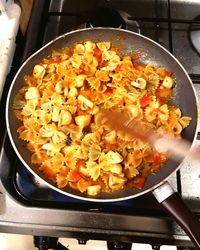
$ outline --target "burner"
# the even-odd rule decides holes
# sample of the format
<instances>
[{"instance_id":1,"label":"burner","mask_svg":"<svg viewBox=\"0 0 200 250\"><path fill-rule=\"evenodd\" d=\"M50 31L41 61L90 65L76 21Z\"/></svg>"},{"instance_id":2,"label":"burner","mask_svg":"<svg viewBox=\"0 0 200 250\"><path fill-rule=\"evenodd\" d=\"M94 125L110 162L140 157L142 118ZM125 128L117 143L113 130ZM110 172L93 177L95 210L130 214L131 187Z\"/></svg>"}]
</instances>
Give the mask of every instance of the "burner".
<instances>
[{"instance_id":1,"label":"burner","mask_svg":"<svg viewBox=\"0 0 200 250\"><path fill-rule=\"evenodd\" d=\"M122 28L125 26L125 22L124 20L119 13L119 12L113 9L107 8L97 8L92 14L90 17L89 22L92 27L109 27Z\"/></svg>"},{"instance_id":2,"label":"burner","mask_svg":"<svg viewBox=\"0 0 200 250\"><path fill-rule=\"evenodd\" d=\"M84 28L99 27L111 27L124 29L132 31L140 34L141 32L139 25L139 23L135 20L134 20L130 14L126 12L121 10L117 10L109 8L97 8L97 9L91 12L87 21L80 24L75 28L78 29Z\"/></svg>"},{"instance_id":3,"label":"burner","mask_svg":"<svg viewBox=\"0 0 200 250\"><path fill-rule=\"evenodd\" d=\"M193 23L190 25L189 32L190 40L192 44L194 49L200 54L200 23ZM198 16L193 20L196 21L200 21L200 16Z\"/></svg>"}]
</instances>

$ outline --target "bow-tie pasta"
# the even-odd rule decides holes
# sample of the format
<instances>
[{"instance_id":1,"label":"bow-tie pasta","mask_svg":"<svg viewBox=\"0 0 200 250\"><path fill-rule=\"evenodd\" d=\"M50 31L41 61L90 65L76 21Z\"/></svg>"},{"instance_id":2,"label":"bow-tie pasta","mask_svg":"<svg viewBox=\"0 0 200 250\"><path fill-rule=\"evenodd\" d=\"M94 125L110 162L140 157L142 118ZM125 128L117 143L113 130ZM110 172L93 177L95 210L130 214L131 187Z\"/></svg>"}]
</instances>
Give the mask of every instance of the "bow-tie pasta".
<instances>
[{"instance_id":1,"label":"bow-tie pasta","mask_svg":"<svg viewBox=\"0 0 200 250\"><path fill-rule=\"evenodd\" d=\"M161 149L152 147L147 143L134 138L130 139L122 132L111 130L100 121L99 112L103 109L117 108L121 109L127 108L133 117L150 124L161 134L168 134L175 138L180 138L182 130L189 125L191 118L182 114L181 110L170 102L176 82L173 74L162 67L156 67L151 64L144 65L137 62L141 55L122 55L119 49L113 47L109 41L97 42L87 41L76 45L72 48L65 48L57 50L34 66L31 74L24 77L24 85L19 91L14 101L13 106L15 113L21 124L18 130L19 138L25 141L28 149L32 152L31 162L38 165L39 169L60 188L70 187L92 196L96 195L102 192L113 192L127 187L136 188L142 188L148 176L158 171L168 159L168 154Z\"/></svg>"}]
</instances>

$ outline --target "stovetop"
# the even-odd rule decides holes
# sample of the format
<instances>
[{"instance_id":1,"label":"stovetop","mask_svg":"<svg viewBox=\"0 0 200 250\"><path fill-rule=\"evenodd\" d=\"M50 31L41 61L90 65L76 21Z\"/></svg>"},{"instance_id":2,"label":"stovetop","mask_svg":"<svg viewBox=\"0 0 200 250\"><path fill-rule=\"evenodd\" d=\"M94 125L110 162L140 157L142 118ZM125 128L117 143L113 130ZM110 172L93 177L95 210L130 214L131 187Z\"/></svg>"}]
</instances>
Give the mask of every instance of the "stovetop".
<instances>
[{"instance_id":1,"label":"stovetop","mask_svg":"<svg viewBox=\"0 0 200 250\"><path fill-rule=\"evenodd\" d=\"M2 232L21 233L35 235L43 235L78 238L128 241L135 242L184 245L191 245L190 241L181 228L163 212L151 193L124 202L108 203L98 203L82 201L65 196L50 189L34 177L30 173L17 159L5 131L2 142L0 161L0 187L2 191L0 198L0 227ZM103 1L85 0L83 5L79 0L63 0L51 1L37 0L34 5L24 46L23 55L23 60L47 42L64 33L75 29L94 26L95 20L91 21L96 8L117 9L123 19L118 25L122 28L126 28L151 38L165 47L174 54L187 70L194 84L199 99L200 101L200 56L192 45L189 31L194 23L200 26L199 21L192 22L199 14L200 2L194 0L182 1L178 0L154 1ZM199 188L200 168L197 162L184 161L179 171L170 177L169 181L175 190L179 192L184 200L195 214L200 215L200 195ZM1 106L4 104L8 87L12 78L12 73L8 80L3 94L5 99L1 102ZM112 13L104 14L105 19L110 17ZM198 136L196 144L200 144ZM2 132L5 128L2 124Z\"/></svg>"}]
</instances>

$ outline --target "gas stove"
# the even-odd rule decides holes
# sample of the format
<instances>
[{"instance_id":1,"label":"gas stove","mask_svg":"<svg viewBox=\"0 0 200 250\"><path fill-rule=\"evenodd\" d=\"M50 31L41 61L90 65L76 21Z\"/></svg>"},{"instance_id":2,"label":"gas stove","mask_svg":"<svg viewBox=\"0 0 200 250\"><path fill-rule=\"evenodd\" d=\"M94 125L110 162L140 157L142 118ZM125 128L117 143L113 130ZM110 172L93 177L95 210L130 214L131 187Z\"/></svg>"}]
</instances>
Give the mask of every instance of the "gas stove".
<instances>
[{"instance_id":1,"label":"gas stove","mask_svg":"<svg viewBox=\"0 0 200 250\"><path fill-rule=\"evenodd\" d=\"M160 245L165 244L189 247L193 246L189 239L183 231L172 219L167 216L159 206L152 194L147 194L137 198L121 202L109 203L98 203L82 201L65 196L51 189L34 177L30 173L17 158L9 141L4 124L2 123L2 132L0 162L0 188L2 192L0 196L0 224L1 232L15 233L56 237L68 237L86 240L91 239L122 242L133 242L148 243L154 245ZM21 62L43 45L62 34L72 30L88 27L102 26L109 27L117 27L134 31L146 36L161 44L177 57L189 74L194 84L198 97L200 101L200 43L200 25L199 16L200 2L193 0L184 1L176 0L157 1L137 0L121 1L117 0L103 1L85 0L84 2L76 0L59 0L55 1L36 0L34 4L28 30L26 36L18 35L17 44L18 51L13 59L13 67L8 78L2 96L0 111L4 112L7 92L13 76ZM174 189L180 193L183 199L194 213L198 216L200 212L200 195L199 188L200 168L197 162L192 163L186 160L182 164L180 170L168 179ZM197 135L196 145L200 144L199 135Z\"/></svg>"}]
</instances>

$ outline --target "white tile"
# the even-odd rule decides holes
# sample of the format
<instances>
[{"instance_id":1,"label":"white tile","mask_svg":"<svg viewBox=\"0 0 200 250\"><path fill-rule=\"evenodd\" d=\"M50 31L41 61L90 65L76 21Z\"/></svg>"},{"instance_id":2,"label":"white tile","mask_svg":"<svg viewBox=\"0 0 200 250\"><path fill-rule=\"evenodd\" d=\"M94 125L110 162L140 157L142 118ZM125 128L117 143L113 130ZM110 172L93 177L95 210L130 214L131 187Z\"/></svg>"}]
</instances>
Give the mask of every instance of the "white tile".
<instances>
[{"instance_id":1,"label":"white tile","mask_svg":"<svg viewBox=\"0 0 200 250\"><path fill-rule=\"evenodd\" d=\"M161 246L161 249L159 250L177 250L176 246Z\"/></svg>"},{"instance_id":2,"label":"white tile","mask_svg":"<svg viewBox=\"0 0 200 250\"><path fill-rule=\"evenodd\" d=\"M31 236L14 234L10 234L0 233L0 250L19 250L17 249L24 250L36 250L33 243L33 237ZM79 245L77 239L61 238L60 237L59 242L62 244L67 247L71 250L107 250L107 246L105 241L100 241L88 240L86 245ZM133 243L132 248L132 250L150 250L152 249L150 245L146 244L139 244ZM162 245L161 250L176 250L176 246L163 246Z\"/></svg>"},{"instance_id":3,"label":"white tile","mask_svg":"<svg viewBox=\"0 0 200 250\"><path fill-rule=\"evenodd\" d=\"M100 241L88 240L86 245L79 245L77 240L75 239L69 239L61 238L60 237L59 242L65 246L69 246L67 247L71 250L107 250L106 243L105 241Z\"/></svg>"},{"instance_id":4,"label":"white tile","mask_svg":"<svg viewBox=\"0 0 200 250\"><path fill-rule=\"evenodd\" d=\"M0 249L3 250L19 250L17 249L24 250L35 250L33 243L32 236L19 235L13 234L8 234L0 233Z\"/></svg>"}]
</instances>

